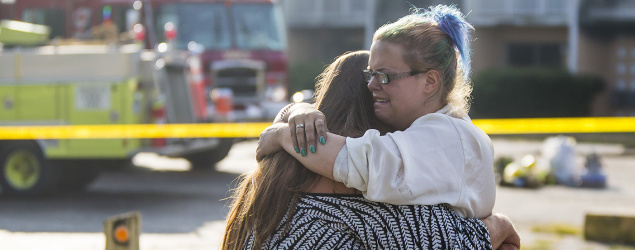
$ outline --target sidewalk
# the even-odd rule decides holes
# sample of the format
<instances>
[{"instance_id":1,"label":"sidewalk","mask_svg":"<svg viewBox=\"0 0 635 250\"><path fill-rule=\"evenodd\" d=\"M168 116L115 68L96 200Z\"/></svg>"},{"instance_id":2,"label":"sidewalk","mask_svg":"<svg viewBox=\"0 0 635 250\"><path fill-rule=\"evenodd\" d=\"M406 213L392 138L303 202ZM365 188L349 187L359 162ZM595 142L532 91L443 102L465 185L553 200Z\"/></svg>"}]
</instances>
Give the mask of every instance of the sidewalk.
<instances>
[{"instance_id":1,"label":"sidewalk","mask_svg":"<svg viewBox=\"0 0 635 250\"><path fill-rule=\"evenodd\" d=\"M50 250L105 250L105 237L103 233L63 233L47 232L35 233L9 232L4 230L0 230L0 249L13 250L39 250L43 249ZM140 249L145 250L201 250L220 249L225 223L224 221L215 221L206 224L194 232L183 234L154 234L142 233L140 239Z\"/></svg>"},{"instance_id":2,"label":"sidewalk","mask_svg":"<svg viewBox=\"0 0 635 250\"><path fill-rule=\"evenodd\" d=\"M585 155L594 152L599 154L608 179L608 187L604 189L597 189L577 188L561 186L546 186L539 189L524 189L509 187L498 187L496 204L493 211L510 216L521 236L523 249L635 249L635 247L610 245L584 240L583 235L585 214L590 213L626 215L635 216L635 183L633 179L635 175L635 156L628 153L627 149L617 144L598 144L578 143L575 148L578 166L583 166ZM516 160L529 153L538 155L542 145L542 141L527 141L493 140L497 158L503 156L511 157Z\"/></svg>"}]
</instances>

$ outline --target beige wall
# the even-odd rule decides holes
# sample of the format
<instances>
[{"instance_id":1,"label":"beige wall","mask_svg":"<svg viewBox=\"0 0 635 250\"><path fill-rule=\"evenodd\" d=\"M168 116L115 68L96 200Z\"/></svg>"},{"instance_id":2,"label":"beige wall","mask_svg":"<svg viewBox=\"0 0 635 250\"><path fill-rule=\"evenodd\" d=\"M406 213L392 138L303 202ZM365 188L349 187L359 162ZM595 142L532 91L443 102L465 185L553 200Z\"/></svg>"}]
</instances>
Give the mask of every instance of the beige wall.
<instances>
[{"instance_id":1,"label":"beige wall","mask_svg":"<svg viewBox=\"0 0 635 250\"><path fill-rule=\"evenodd\" d=\"M483 70L491 68L502 67L506 65L507 51L507 44L511 42L548 42L561 43L566 45L567 41L567 27L498 27L475 27L474 38L472 46L474 52L472 57L473 63L473 73L476 74Z\"/></svg>"},{"instance_id":2,"label":"beige wall","mask_svg":"<svg viewBox=\"0 0 635 250\"><path fill-rule=\"evenodd\" d=\"M592 116L611 116L615 113L611 111L610 94L614 80L612 72L614 72L614 65L611 65L614 60L612 57L613 54L609 39L590 36L582 31L579 37L578 66L578 74L585 74L594 75L602 77L607 85L604 91L596 98L592 107Z\"/></svg>"},{"instance_id":3,"label":"beige wall","mask_svg":"<svg viewBox=\"0 0 635 250\"><path fill-rule=\"evenodd\" d=\"M486 69L494 67L500 67L505 65L505 60L506 50L504 45L505 43L501 37L500 30L493 28L476 28L474 35L474 39L472 43L473 54L472 57L472 68L473 74L475 74Z\"/></svg>"},{"instance_id":4,"label":"beige wall","mask_svg":"<svg viewBox=\"0 0 635 250\"><path fill-rule=\"evenodd\" d=\"M328 63L332 62L334 58L348 51L354 51L363 49L364 41L364 30L360 28L335 29L318 28L314 29L288 29L288 55L290 64L301 62L312 61L316 60Z\"/></svg>"},{"instance_id":5,"label":"beige wall","mask_svg":"<svg viewBox=\"0 0 635 250\"><path fill-rule=\"evenodd\" d=\"M606 86L604 91L595 101L593 108L593 115L598 116L635 116L635 108L631 107L617 107L612 104L612 94L620 89L617 82L622 82L622 92L635 92L635 36L617 35L610 37L602 37L592 36L585 33L581 33L579 41L579 73L597 75L604 79Z\"/></svg>"},{"instance_id":6,"label":"beige wall","mask_svg":"<svg viewBox=\"0 0 635 250\"><path fill-rule=\"evenodd\" d=\"M578 42L578 73L583 74L595 75L604 79L606 86L605 90L595 99L592 108L592 116L602 116L629 115L635 114L635 108L616 108L612 106L611 94L616 87L615 83L619 77L626 83L626 88L631 89L631 83L635 83L635 71L631 71L631 67L635 67L635 37L621 37L613 38L592 36L581 30ZM473 73L477 74L481 71L491 68L502 67L506 65L507 51L507 45L511 42L553 42L568 45L568 27L476 27L473 44ZM622 63L626 69L622 75L618 75L616 68L618 63ZM617 52L620 48L627 51L625 56L619 57ZM563 56L563 66L566 65L566 52Z\"/></svg>"}]
</instances>

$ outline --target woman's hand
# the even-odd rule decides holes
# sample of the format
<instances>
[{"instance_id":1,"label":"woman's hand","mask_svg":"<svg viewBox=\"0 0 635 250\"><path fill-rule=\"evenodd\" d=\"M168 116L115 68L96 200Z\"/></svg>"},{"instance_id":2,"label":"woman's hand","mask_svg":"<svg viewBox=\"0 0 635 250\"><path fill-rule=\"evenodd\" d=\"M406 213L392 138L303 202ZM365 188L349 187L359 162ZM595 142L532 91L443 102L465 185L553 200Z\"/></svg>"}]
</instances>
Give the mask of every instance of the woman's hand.
<instances>
[{"instance_id":1,"label":"woman's hand","mask_svg":"<svg viewBox=\"0 0 635 250\"><path fill-rule=\"evenodd\" d=\"M316 152L318 143L322 145L326 143L328 128L327 130L325 115L313 106L313 105L306 103L298 103L289 110L288 117L288 122L294 148L297 153L301 153L303 157L309 152L314 153Z\"/></svg>"},{"instance_id":2,"label":"woman's hand","mask_svg":"<svg viewBox=\"0 0 635 250\"><path fill-rule=\"evenodd\" d=\"M490 235L490 239L493 249L504 250L516 250L520 249L520 237L514 227L511 221L507 216L500 214L495 214L481 220L487 227L489 231Z\"/></svg>"},{"instance_id":3,"label":"woman's hand","mask_svg":"<svg viewBox=\"0 0 635 250\"><path fill-rule=\"evenodd\" d=\"M281 138L282 132L288 129L288 124L284 123L275 123L264 130L260 135L256 152L256 158L258 162L262 160L265 156L283 150L281 143Z\"/></svg>"}]
</instances>

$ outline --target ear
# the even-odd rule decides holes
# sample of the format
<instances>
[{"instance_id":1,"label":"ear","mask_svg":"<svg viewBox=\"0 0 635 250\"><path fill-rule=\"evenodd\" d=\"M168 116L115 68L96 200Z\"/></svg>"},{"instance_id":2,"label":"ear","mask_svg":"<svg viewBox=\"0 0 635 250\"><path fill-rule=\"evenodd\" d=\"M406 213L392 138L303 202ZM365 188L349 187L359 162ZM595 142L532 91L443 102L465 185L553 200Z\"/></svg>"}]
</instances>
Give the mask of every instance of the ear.
<instances>
[{"instance_id":1,"label":"ear","mask_svg":"<svg viewBox=\"0 0 635 250\"><path fill-rule=\"evenodd\" d=\"M425 84L424 87L424 91L426 94L430 94L435 93L438 89L440 85L441 79L439 72L436 70L432 69L424 73Z\"/></svg>"}]
</instances>

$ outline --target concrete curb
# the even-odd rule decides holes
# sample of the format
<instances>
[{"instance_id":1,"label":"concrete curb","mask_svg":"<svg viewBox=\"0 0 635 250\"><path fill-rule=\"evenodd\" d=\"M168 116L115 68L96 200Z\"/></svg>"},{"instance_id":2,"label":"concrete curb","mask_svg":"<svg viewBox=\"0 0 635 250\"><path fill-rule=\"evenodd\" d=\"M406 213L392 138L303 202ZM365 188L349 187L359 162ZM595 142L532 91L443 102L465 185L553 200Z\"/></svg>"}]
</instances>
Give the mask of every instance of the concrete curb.
<instances>
[{"instance_id":1,"label":"concrete curb","mask_svg":"<svg viewBox=\"0 0 635 250\"><path fill-rule=\"evenodd\" d=\"M589 240L617 244L635 244L635 216L611 214L607 215L599 214L586 214L584 229L584 236L586 240Z\"/></svg>"}]
</instances>

